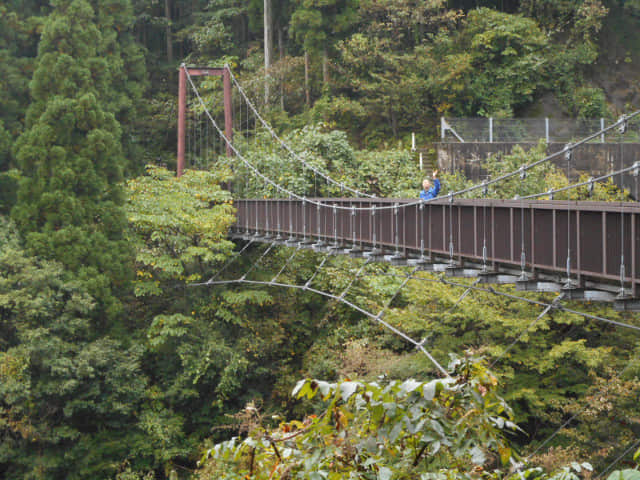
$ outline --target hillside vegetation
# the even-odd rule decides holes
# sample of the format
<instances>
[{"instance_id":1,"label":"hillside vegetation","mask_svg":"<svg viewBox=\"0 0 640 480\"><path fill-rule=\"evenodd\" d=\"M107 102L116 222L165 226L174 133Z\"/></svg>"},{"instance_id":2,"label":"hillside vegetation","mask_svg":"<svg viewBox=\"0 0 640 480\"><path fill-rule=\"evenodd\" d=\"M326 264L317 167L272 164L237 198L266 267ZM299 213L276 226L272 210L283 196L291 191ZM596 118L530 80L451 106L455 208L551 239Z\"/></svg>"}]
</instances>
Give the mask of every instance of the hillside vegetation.
<instances>
[{"instance_id":1,"label":"hillside vegetation","mask_svg":"<svg viewBox=\"0 0 640 480\"><path fill-rule=\"evenodd\" d=\"M413 131L423 143L434 139L440 115L510 117L542 111L548 103L562 116L614 118L637 102L637 0L281 0L50 0L0 0L0 425L0 478L9 480L162 479L491 479L588 480L614 472L612 480L638 480L640 425L640 338L635 331L554 309L537 319L542 307L477 290L460 299L467 285L450 286L424 271L397 293L407 271L339 256L322 263L322 254L279 247L264 255L266 247L236 245L226 236L234 220L233 193L256 197L274 196L274 189L251 179L248 170L219 157L211 170L189 170L179 179L175 177L177 69L180 64L218 66L229 64L259 108L294 151L349 186L385 197L417 197L421 173L408 149ZM256 132L256 141L242 146L262 171L302 195L335 195L339 193L266 141L266 132ZM315 288L340 295L370 311L386 309L385 321L423 343L450 376L446 376L410 344L345 305L305 291L242 285L192 286L213 277L236 279L250 270L251 278L301 285L313 277ZM567 178L554 166L544 164L520 181L509 182L489 195L506 198L568 184ZM487 170L497 176L543 156L544 145L487 162ZM570 193L572 199L625 200L629 194L608 183ZM581 303L575 308L640 328L639 315ZM443 194L469 183L462 175L443 175ZM204 85L207 99L219 99L220 85ZM551 294L531 294L531 300L553 301Z\"/></svg>"}]
</instances>

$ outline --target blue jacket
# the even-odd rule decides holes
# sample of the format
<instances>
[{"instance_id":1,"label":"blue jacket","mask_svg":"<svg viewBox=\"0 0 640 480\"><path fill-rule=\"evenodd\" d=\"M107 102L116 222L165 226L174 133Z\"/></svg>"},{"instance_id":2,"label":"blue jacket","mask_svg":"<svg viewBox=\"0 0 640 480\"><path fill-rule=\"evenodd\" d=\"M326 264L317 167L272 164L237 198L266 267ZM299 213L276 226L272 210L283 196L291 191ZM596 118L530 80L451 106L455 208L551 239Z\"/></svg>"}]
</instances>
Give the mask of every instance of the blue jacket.
<instances>
[{"instance_id":1,"label":"blue jacket","mask_svg":"<svg viewBox=\"0 0 640 480\"><path fill-rule=\"evenodd\" d=\"M440 186L441 186L439 179L438 180L437 178L433 180L433 185L428 191L422 190L420 193L420 199L425 200L431 199L436 197L438 194L440 190Z\"/></svg>"}]
</instances>

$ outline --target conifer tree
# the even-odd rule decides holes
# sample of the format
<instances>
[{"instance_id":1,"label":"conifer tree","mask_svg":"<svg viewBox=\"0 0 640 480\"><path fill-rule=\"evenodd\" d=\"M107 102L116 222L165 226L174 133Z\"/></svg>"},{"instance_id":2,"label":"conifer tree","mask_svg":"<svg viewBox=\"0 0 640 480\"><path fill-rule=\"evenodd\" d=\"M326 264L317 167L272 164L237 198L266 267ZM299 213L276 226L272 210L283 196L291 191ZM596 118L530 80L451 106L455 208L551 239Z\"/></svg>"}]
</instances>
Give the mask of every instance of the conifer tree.
<instances>
[{"instance_id":1,"label":"conifer tree","mask_svg":"<svg viewBox=\"0 0 640 480\"><path fill-rule=\"evenodd\" d=\"M14 164L11 152L13 141L23 130L23 117L29 101L28 83L35 58L39 34L37 34L41 16L49 7L33 0L27 0L20 2L0 2L0 93L0 164L0 214L8 214L15 201L17 186L17 173L13 170Z\"/></svg>"},{"instance_id":2,"label":"conifer tree","mask_svg":"<svg viewBox=\"0 0 640 480\"><path fill-rule=\"evenodd\" d=\"M122 208L123 194L121 185L124 162L120 141L121 131L115 116L105 105L114 99L110 89L112 63L117 59L106 60L101 51L107 37L114 34L109 28L98 29L94 9L84 0L55 0L52 4L54 8L46 21L39 46L36 68L30 87L33 100L27 115L27 129L16 144L16 160L24 177L19 187L17 204L12 213L31 253L44 258L57 260L72 274L84 282L89 293L98 300L97 312L114 312L118 304L113 294L114 290L125 285L128 277L130 252L124 237L125 219Z\"/></svg>"}]
</instances>

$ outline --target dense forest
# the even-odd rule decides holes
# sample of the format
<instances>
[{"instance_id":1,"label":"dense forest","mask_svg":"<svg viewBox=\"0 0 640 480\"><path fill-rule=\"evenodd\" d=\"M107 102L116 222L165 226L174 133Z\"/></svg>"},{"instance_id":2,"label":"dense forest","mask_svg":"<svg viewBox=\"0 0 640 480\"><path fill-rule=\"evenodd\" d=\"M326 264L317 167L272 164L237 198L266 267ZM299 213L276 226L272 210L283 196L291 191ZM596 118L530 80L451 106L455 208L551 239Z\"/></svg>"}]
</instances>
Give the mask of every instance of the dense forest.
<instances>
[{"instance_id":1,"label":"dense forest","mask_svg":"<svg viewBox=\"0 0 640 480\"><path fill-rule=\"evenodd\" d=\"M640 2L634 0L142 0L0 0L0 435L0 478L8 479L425 479L587 480L591 478L640 479L640 339L636 332L555 309L540 317L540 306L477 290L461 298L467 284L452 286L425 272L396 294L406 272L399 268L336 256L320 270L321 254L281 247L264 256L265 247L253 246L234 258L240 247L227 238L234 219L233 194L225 187L236 184L236 194L269 196L277 193L222 157L207 169L192 169L175 178L178 65L230 66L264 115L291 147L313 164L359 189L384 197L416 197L422 173L408 148L414 132L423 146L436 138L439 116L616 118L640 103ZM278 276L300 285L313 276L316 287L338 295L348 287L350 300L375 312L387 306L386 321L424 343L451 375L441 379L433 364L416 349L346 305L307 292L239 285L192 287L214 275L225 265L229 279L249 271L258 280ZM277 148L257 140L243 148L261 170L304 195L333 194ZM548 164L489 193L502 198L568 184L569 179L553 165ZM544 156L544 145L487 162L487 172L496 176ZM623 201L629 194L606 182L592 192L572 191L564 197ZM605 305L580 303L578 308L640 328L639 314L614 311ZM470 182L454 171L443 176L443 194ZM530 292L529 298L550 302L554 295ZM214 99L221 88L211 83L205 92Z\"/></svg>"}]
</instances>

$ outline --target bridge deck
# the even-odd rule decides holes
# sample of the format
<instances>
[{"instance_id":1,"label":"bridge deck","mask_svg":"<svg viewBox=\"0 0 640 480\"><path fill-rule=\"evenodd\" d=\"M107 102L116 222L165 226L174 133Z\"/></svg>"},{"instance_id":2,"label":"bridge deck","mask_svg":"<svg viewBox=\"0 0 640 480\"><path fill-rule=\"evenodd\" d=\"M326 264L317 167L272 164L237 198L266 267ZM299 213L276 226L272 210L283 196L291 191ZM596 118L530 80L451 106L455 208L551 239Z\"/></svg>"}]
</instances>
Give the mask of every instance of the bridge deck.
<instances>
[{"instance_id":1,"label":"bridge deck","mask_svg":"<svg viewBox=\"0 0 640 480\"><path fill-rule=\"evenodd\" d=\"M616 292L620 290L621 270L629 297L638 297L640 278L640 207L639 203L617 202L518 200L457 200L450 204L447 197L423 204L408 205L416 200L394 199L324 198L314 200L326 204L321 207L296 199L256 199L236 200L237 216L236 231L248 234L272 234L300 239L310 238L346 248L354 246L363 249L381 249L399 259L424 255L433 260L439 260L459 269L484 265L495 272L520 273L524 253L525 272L534 278L567 281L567 254L570 249L570 274L577 287ZM376 206L376 211L357 210ZM335 204L349 209L334 208ZM398 205L398 208L378 208Z\"/></svg>"}]
</instances>

